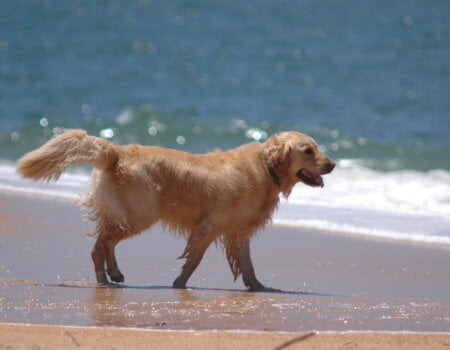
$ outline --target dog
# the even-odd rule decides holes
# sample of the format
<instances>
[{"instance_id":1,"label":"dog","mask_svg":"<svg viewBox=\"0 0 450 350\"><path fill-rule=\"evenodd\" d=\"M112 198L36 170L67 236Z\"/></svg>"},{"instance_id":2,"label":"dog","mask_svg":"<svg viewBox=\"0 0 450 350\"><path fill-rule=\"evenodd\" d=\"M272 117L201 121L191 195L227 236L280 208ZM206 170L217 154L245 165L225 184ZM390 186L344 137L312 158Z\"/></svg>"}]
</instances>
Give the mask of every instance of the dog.
<instances>
[{"instance_id":1,"label":"dog","mask_svg":"<svg viewBox=\"0 0 450 350\"><path fill-rule=\"evenodd\" d=\"M322 176L333 171L335 163L319 151L316 142L307 135L293 131L279 133L261 143L254 142L226 151L216 151L205 154L193 154L177 150L136 144L120 146L98 137L90 136L83 130L67 130L39 148L23 156L18 162L18 171L23 177L37 180L56 181L67 167L73 164L88 164L94 167L89 191L82 204L91 210L90 218L97 223L93 233L97 239L91 254L98 284L109 284L108 275L112 282L124 282L124 276L119 269L115 255L115 247L122 240L138 234L158 222L186 238L187 244L179 259L186 259L180 274L173 282L173 288L186 288L186 283L201 261L205 252L212 242L221 243L235 280L241 275L245 286L252 291L269 291L256 277L250 254L250 239L269 222L282 194L287 198L295 184L301 182L309 186L324 187Z\"/></svg>"}]
</instances>

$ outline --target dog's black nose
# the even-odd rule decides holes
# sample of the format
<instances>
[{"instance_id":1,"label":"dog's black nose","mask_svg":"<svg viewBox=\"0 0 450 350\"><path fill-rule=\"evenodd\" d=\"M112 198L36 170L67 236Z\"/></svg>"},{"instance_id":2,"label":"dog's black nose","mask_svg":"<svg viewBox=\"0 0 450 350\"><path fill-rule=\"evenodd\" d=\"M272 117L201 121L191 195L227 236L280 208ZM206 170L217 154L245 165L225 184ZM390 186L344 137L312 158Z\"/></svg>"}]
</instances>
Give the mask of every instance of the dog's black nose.
<instances>
[{"instance_id":1,"label":"dog's black nose","mask_svg":"<svg viewBox=\"0 0 450 350\"><path fill-rule=\"evenodd\" d=\"M327 172L330 172L335 168L336 164L336 163L332 161L328 161L330 162L326 163L325 167Z\"/></svg>"}]
</instances>

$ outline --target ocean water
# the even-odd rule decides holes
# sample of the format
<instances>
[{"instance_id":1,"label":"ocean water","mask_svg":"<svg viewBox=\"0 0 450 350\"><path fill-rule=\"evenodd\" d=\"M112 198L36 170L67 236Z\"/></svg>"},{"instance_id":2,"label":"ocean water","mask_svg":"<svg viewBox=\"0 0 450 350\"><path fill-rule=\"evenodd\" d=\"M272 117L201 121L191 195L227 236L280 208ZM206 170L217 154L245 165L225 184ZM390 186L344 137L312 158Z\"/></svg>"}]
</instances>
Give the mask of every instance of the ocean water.
<instances>
[{"instance_id":1,"label":"ocean water","mask_svg":"<svg viewBox=\"0 0 450 350\"><path fill-rule=\"evenodd\" d=\"M121 144L136 142L202 153L218 148L226 149L251 141L263 141L280 130L297 130L315 137L322 151L338 162L336 170L325 178L325 188L319 189L298 185L288 200L283 200L274 218L274 224L309 229L403 241L450 245L450 16L450 2L443 0L361 1L357 0L291 1L149 1L24 1L5 0L0 3L2 22L0 28L0 191L74 199L85 193L89 180L88 169L72 169L56 184L37 184L19 179L15 172L15 161L26 152L39 146L64 128L84 128L91 133Z\"/></svg>"}]
</instances>

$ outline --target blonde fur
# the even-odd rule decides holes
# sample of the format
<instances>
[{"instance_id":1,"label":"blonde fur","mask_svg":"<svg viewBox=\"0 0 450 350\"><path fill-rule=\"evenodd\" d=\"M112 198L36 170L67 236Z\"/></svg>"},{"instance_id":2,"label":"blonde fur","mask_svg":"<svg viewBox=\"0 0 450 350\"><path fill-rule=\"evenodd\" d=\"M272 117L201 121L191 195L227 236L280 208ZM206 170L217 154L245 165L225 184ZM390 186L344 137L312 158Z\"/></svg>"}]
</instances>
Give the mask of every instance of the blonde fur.
<instances>
[{"instance_id":1,"label":"blonde fur","mask_svg":"<svg viewBox=\"0 0 450 350\"><path fill-rule=\"evenodd\" d=\"M269 222L279 200L279 193L288 196L295 184L303 180L298 175L300 170L306 171L312 178L319 179L321 175L332 171L335 164L318 151L314 140L298 132L285 132L274 136L263 143L251 143L229 151L197 155L170 149L137 145L119 146L100 138L89 136L82 130L70 130L51 140L40 148L25 155L18 163L18 171L22 176L38 180L57 180L63 171L72 164L86 163L94 167L90 190L83 204L92 210L91 218L96 221L95 233L98 237L92 253L98 283L108 283L107 273L113 282L124 282L124 277L118 267L113 249L121 240L140 233L160 221L172 230L186 237L187 245L181 257L187 259L181 273L174 283L174 287L184 288L187 281L200 262L205 251L212 242L219 242L223 245L231 270L236 280L242 273L244 284L253 290L267 290L256 278L250 256L249 242L252 236Z\"/></svg>"},{"instance_id":2,"label":"blonde fur","mask_svg":"<svg viewBox=\"0 0 450 350\"><path fill-rule=\"evenodd\" d=\"M83 130L72 130L66 132L50 141L40 148L27 154L26 156L19 160L18 169L20 174L24 177L46 181L57 180L65 169L72 164L80 164L84 163L89 164L99 169L108 169L117 161L118 155L111 143L103 139L90 136Z\"/></svg>"}]
</instances>

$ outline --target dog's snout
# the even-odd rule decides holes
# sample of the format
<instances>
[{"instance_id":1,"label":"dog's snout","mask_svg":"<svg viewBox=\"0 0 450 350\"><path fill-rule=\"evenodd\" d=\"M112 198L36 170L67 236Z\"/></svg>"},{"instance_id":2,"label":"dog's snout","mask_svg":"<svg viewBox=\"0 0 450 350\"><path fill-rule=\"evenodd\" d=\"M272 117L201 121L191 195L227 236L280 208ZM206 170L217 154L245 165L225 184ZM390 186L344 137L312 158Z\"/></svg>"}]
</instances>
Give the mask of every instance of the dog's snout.
<instances>
[{"instance_id":1,"label":"dog's snout","mask_svg":"<svg viewBox=\"0 0 450 350\"><path fill-rule=\"evenodd\" d=\"M329 173L335 168L336 164L336 163L330 160L330 161L325 164L325 168L328 173Z\"/></svg>"}]
</instances>

